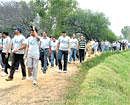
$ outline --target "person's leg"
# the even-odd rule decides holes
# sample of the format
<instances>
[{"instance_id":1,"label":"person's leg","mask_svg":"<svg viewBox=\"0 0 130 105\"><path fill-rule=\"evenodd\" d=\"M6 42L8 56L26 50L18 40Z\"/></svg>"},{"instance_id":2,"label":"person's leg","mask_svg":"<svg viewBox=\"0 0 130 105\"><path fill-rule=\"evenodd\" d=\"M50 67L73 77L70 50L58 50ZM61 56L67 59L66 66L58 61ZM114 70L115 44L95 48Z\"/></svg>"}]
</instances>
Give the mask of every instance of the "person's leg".
<instances>
[{"instance_id":1,"label":"person's leg","mask_svg":"<svg viewBox=\"0 0 130 105\"><path fill-rule=\"evenodd\" d=\"M3 53L1 54L2 60L2 62L4 66L4 70L3 70L7 75L8 73L9 72L5 72L5 63L6 59L5 55L7 54Z\"/></svg>"},{"instance_id":2,"label":"person's leg","mask_svg":"<svg viewBox=\"0 0 130 105\"><path fill-rule=\"evenodd\" d=\"M37 81L37 76L38 68L38 64L39 60L37 59L32 58L34 59L32 59L33 63L32 61L33 66L32 64L33 68L33 74L32 72L33 77L33 81Z\"/></svg>"},{"instance_id":3,"label":"person's leg","mask_svg":"<svg viewBox=\"0 0 130 105\"><path fill-rule=\"evenodd\" d=\"M76 57L77 49L74 49L73 55L74 59L73 57L74 63L76 61Z\"/></svg>"},{"instance_id":4,"label":"person's leg","mask_svg":"<svg viewBox=\"0 0 130 105\"><path fill-rule=\"evenodd\" d=\"M17 62L15 68L17 71L19 68L19 62Z\"/></svg>"},{"instance_id":5,"label":"person's leg","mask_svg":"<svg viewBox=\"0 0 130 105\"><path fill-rule=\"evenodd\" d=\"M56 52L52 51L51 56L51 67L54 67L54 53Z\"/></svg>"},{"instance_id":6,"label":"person's leg","mask_svg":"<svg viewBox=\"0 0 130 105\"><path fill-rule=\"evenodd\" d=\"M19 54L19 63L21 64L22 74L23 78L27 77L26 76L26 70L24 61L23 56L24 58L24 54Z\"/></svg>"},{"instance_id":7,"label":"person's leg","mask_svg":"<svg viewBox=\"0 0 130 105\"><path fill-rule=\"evenodd\" d=\"M63 51L64 57L64 67L63 71L67 71L67 67L68 55L68 51Z\"/></svg>"},{"instance_id":8,"label":"person's leg","mask_svg":"<svg viewBox=\"0 0 130 105\"><path fill-rule=\"evenodd\" d=\"M83 59L82 57L83 62L85 59L85 50L83 48L82 53L83 57L82 55Z\"/></svg>"},{"instance_id":9,"label":"person's leg","mask_svg":"<svg viewBox=\"0 0 130 105\"><path fill-rule=\"evenodd\" d=\"M2 64L2 51L0 49L0 61L1 67L3 67ZM2 69L2 71L3 71L3 70Z\"/></svg>"},{"instance_id":10,"label":"person's leg","mask_svg":"<svg viewBox=\"0 0 130 105\"><path fill-rule=\"evenodd\" d=\"M81 62L84 61L85 54L85 50L83 49L81 49L81 56L82 54L81 58Z\"/></svg>"},{"instance_id":11,"label":"person's leg","mask_svg":"<svg viewBox=\"0 0 130 105\"><path fill-rule=\"evenodd\" d=\"M59 50L58 53L58 62L59 70L62 70L62 62L61 64L62 56L62 50Z\"/></svg>"},{"instance_id":12,"label":"person's leg","mask_svg":"<svg viewBox=\"0 0 130 105\"><path fill-rule=\"evenodd\" d=\"M49 50L47 48L44 52L44 62L43 73L46 73L47 68L48 64L47 66L48 58Z\"/></svg>"},{"instance_id":13,"label":"person's leg","mask_svg":"<svg viewBox=\"0 0 130 105\"><path fill-rule=\"evenodd\" d=\"M11 67L8 62L10 54L10 52L7 56L6 58L5 56L5 71L8 75L8 73L7 69Z\"/></svg>"},{"instance_id":14,"label":"person's leg","mask_svg":"<svg viewBox=\"0 0 130 105\"><path fill-rule=\"evenodd\" d=\"M9 78L5 80L9 81L13 79L13 74L14 76L16 61L17 63L19 59L19 55L17 54L13 54L12 59L12 64L9 77L7 77Z\"/></svg>"},{"instance_id":15,"label":"person's leg","mask_svg":"<svg viewBox=\"0 0 130 105\"><path fill-rule=\"evenodd\" d=\"M82 51L83 50L79 49L79 55L80 63L82 63Z\"/></svg>"},{"instance_id":16,"label":"person's leg","mask_svg":"<svg viewBox=\"0 0 130 105\"><path fill-rule=\"evenodd\" d=\"M71 48L70 52L69 61L71 64L73 52L73 48Z\"/></svg>"},{"instance_id":17,"label":"person's leg","mask_svg":"<svg viewBox=\"0 0 130 105\"><path fill-rule=\"evenodd\" d=\"M44 64L44 54L43 49L40 53L40 57L42 70L43 70Z\"/></svg>"},{"instance_id":18,"label":"person's leg","mask_svg":"<svg viewBox=\"0 0 130 105\"><path fill-rule=\"evenodd\" d=\"M54 53L55 63L56 67L58 65L57 54L55 50Z\"/></svg>"},{"instance_id":19,"label":"person's leg","mask_svg":"<svg viewBox=\"0 0 130 105\"><path fill-rule=\"evenodd\" d=\"M32 64L32 58L28 57L27 60L28 73L29 80L32 75L32 71L33 65L32 67L33 62Z\"/></svg>"}]
</instances>

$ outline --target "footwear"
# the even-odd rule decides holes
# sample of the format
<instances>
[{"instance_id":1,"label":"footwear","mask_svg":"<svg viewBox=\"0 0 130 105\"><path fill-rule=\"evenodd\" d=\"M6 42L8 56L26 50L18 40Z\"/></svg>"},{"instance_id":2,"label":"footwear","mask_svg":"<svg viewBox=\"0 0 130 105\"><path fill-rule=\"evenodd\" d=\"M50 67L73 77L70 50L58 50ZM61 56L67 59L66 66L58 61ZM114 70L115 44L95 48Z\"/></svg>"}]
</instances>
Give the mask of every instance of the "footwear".
<instances>
[{"instance_id":1,"label":"footwear","mask_svg":"<svg viewBox=\"0 0 130 105\"><path fill-rule=\"evenodd\" d=\"M6 79L4 80L8 81L12 81L14 79L9 77Z\"/></svg>"},{"instance_id":2,"label":"footwear","mask_svg":"<svg viewBox=\"0 0 130 105\"><path fill-rule=\"evenodd\" d=\"M63 71L60 69L59 68L58 73L61 73Z\"/></svg>"},{"instance_id":3,"label":"footwear","mask_svg":"<svg viewBox=\"0 0 130 105\"><path fill-rule=\"evenodd\" d=\"M37 81L35 80L33 80L33 85L37 85Z\"/></svg>"},{"instance_id":4,"label":"footwear","mask_svg":"<svg viewBox=\"0 0 130 105\"><path fill-rule=\"evenodd\" d=\"M16 69L15 71L18 72L20 70Z\"/></svg>"},{"instance_id":5,"label":"footwear","mask_svg":"<svg viewBox=\"0 0 130 105\"><path fill-rule=\"evenodd\" d=\"M47 71L43 70L43 74L46 74L46 72Z\"/></svg>"},{"instance_id":6,"label":"footwear","mask_svg":"<svg viewBox=\"0 0 130 105\"><path fill-rule=\"evenodd\" d=\"M67 73L67 70L64 70L63 73Z\"/></svg>"},{"instance_id":7,"label":"footwear","mask_svg":"<svg viewBox=\"0 0 130 105\"><path fill-rule=\"evenodd\" d=\"M70 60L68 63L71 64Z\"/></svg>"},{"instance_id":8,"label":"footwear","mask_svg":"<svg viewBox=\"0 0 130 105\"><path fill-rule=\"evenodd\" d=\"M27 80L32 80L33 79L31 75L30 77L27 78Z\"/></svg>"},{"instance_id":9,"label":"footwear","mask_svg":"<svg viewBox=\"0 0 130 105\"><path fill-rule=\"evenodd\" d=\"M1 74L1 77L4 77L8 75L8 74L3 71Z\"/></svg>"},{"instance_id":10,"label":"footwear","mask_svg":"<svg viewBox=\"0 0 130 105\"><path fill-rule=\"evenodd\" d=\"M26 78L27 77L22 77L22 80L25 80Z\"/></svg>"}]
</instances>

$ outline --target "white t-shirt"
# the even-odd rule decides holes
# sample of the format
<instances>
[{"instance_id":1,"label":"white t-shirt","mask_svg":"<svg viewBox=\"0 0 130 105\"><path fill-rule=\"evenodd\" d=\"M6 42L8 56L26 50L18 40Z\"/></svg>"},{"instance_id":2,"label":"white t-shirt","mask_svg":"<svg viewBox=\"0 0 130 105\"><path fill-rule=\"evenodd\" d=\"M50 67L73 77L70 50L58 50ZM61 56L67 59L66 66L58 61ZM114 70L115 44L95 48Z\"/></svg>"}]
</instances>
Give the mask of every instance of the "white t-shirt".
<instances>
[{"instance_id":1,"label":"white t-shirt","mask_svg":"<svg viewBox=\"0 0 130 105\"><path fill-rule=\"evenodd\" d=\"M60 43L59 49L62 50L67 51L69 47L70 38L68 36L62 37L64 36L60 36L58 40L58 43Z\"/></svg>"},{"instance_id":2,"label":"white t-shirt","mask_svg":"<svg viewBox=\"0 0 130 105\"><path fill-rule=\"evenodd\" d=\"M74 38L70 39L70 48L73 48L77 49L78 47L78 40L76 38L72 39Z\"/></svg>"},{"instance_id":3,"label":"white t-shirt","mask_svg":"<svg viewBox=\"0 0 130 105\"><path fill-rule=\"evenodd\" d=\"M39 50L39 46L40 42L38 41L36 37L31 36L27 38L26 42L28 46L28 52L27 57L29 57L39 59L40 54Z\"/></svg>"},{"instance_id":4,"label":"white t-shirt","mask_svg":"<svg viewBox=\"0 0 130 105\"><path fill-rule=\"evenodd\" d=\"M17 49L21 48L22 45L25 40L25 38L22 34L17 36L16 34L12 40L13 49L12 52ZM24 50L20 50L14 53L18 54L24 54Z\"/></svg>"},{"instance_id":5,"label":"white t-shirt","mask_svg":"<svg viewBox=\"0 0 130 105\"><path fill-rule=\"evenodd\" d=\"M108 46L109 46L110 43L107 41L105 41L105 45Z\"/></svg>"},{"instance_id":6,"label":"white t-shirt","mask_svg":"<svg viewBox=\"0 0 130 105\"><path fill-rule=\"evenodd\" d=\"M49 37L45 38L41 37L41 41L40 39L41 43L40 48L45 49L50 47L50 42L51 42Z\"/></svg>"},{"instance_id":7,"label":"white t-shirt","mask_svg":"<svg viewBox=\"0 0 130 105\"><path fill-rule=\"evenodd\" d=\"M11 38L9 37L6 38L4 38L3 41L3 48L2 52L5 53L6 53L9 48L9 54L11 51Z\"/></svg>"},{"instance_id":8,"label":"white t-shirt","mask_svg":"<svg viewBox=\"0 0 130 105\"><path fill-rule=\"evenodd\" d=\"M58 41L56 39L55 43L54 41L51 41L51 46L50 44L51 47L52 52L53 51L56 50Z\"/></svg>"}]
</instances>

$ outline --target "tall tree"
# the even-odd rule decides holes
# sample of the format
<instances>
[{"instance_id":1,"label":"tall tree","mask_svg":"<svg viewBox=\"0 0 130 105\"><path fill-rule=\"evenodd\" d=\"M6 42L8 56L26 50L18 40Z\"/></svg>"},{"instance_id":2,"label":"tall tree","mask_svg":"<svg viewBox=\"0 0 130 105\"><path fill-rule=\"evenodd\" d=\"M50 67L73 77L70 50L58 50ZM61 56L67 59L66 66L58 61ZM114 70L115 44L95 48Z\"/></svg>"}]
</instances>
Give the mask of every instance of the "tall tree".
<instances>
[{"instance_id":1,"label":"tall tree","mask_svg":"<svg viewBox=\"0 0 130 105\"><path fill-rule=\"evenodd\" d=\"M130 26L124 26L121 31L123 35L123 36L125 39L129 39L130 37Z\"/></svg>"},{"instance_id":2,"label":"tall tree","mask_svg":"<svg viewBox=\"0 0 130 105\"><path fill-rule=\"evenodd\" d=\"M0 2L0 25L1 23L0 28L1 30L0 31L4 31L4 30L8 31L12 31L13 29L17 27L21 27L23 30L24 34L27 34L28 31L25 30L27 30L29 26L31 21L32 21L34 17L32 13L32 11L27 3L23 1L19 2L13 1L10 1L6 2Z\"/></svg>"}]
</instances>

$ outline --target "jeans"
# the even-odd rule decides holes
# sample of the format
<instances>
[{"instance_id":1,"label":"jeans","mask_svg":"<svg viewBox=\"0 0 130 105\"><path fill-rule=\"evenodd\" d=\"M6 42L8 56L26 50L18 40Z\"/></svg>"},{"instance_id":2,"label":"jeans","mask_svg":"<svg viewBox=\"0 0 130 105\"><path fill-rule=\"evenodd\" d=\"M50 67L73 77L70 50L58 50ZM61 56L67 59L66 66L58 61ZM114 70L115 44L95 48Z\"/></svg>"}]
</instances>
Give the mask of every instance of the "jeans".
<instances>
[{"instance_id":1,"label":"jeans","mask_svg":"<svg viewBox=\"0 0 130 105\"><path fill-rule=\"evenodd\" d=\"M15 69L18 70L19 68L19 62L17 62L15 66Z\"/></svg>"},{"instance_id":2,"label":"jeans","mask_svg":"<svg viewBox=\"0 0 130 105\"><path fill-rule=\"evenodd\" d=\"M45 71L46 72L48 64L48 59L49 53L49 49L40 49L40 55L41 65L43 69L42 68L44 74Z\"/></svg>"},{"instance_id":3,"label":"jeans","mask_svg":"<svg viewBox=\"0 0 130 105\"><path fill-rule=\"evenodd\" d=\"M79 49L79 54L80 62L81 64L83 60L84 62L85 56L85 49Z\"/></svg>"},{"instance_id":4,"label":"jeans","mask_svg":"<svg viewBox=\"0 0 130 105\"><path fill-rule=\"evenodd\" d=\"M55 60L55 65L57 66L58 65L57 54L55 50L53 52L52 50L51 57L51 65L53 68L54 64L54 58Z\"/></svg>"},{"instance_id":5,"label":"jeans","mask_svg":"<svg viewBox=\"0 0 130 105\"><path fill-rule=\"evenodd\" d=\"M11 70L10 73L9 78L13 79L13 76L15 72L16 63L19 62L21 65L22 73L23 77L26 77L26 71L23 57L25 55L23 54L17 54L13 53L12 62Z\"/></svg>"},{"instance_id":6,"label":"jeans","mask_svg":"<svg viewBox=\"0 0 130 105\"><path fill-rule=\"evenodd\" d=\"M73 61L77 60L76 59L77 49L73 48L71 48L69 60L71 63L73 57Z\"/></svg>"},{"instance_id":7,"label":"jeans","mask_svg":"<svg viewBox=\"0 0 130 105\"><path fill-rule=\"evenodd\" d=\"M6 58L6 53L2 53L2 61L5 66L5 67L4 71L7 75L8 73L7 69L11 67L8 62L9 60L10 52Z\"/></svg>"},{"instance_id":8,"label":"jeans","mask_svg":"<svg viewBox=\"0 0 130 105\"><path fill-rule=\"evenodd\" d=\"M63 70L63 71L67 71L67 67L68 59L68 51L59 50L58 53L58 62L59 70L62 70L62 69L63 68ZM64 64L63 66L62 68L62 61L61 63L62 59L63 56Z\"/></svg>"}]
</instances>

